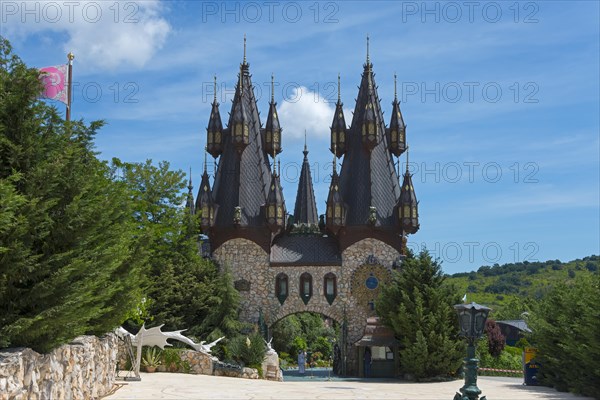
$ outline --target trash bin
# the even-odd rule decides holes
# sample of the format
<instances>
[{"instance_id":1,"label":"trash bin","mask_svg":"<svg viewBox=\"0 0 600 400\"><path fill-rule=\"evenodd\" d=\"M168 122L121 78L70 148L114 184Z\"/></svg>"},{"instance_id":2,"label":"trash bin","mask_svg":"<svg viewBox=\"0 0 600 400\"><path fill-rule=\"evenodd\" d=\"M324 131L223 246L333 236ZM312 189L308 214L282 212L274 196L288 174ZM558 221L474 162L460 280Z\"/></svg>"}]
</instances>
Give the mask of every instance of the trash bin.
<instances>
[{"instance_id":1,"label":"trash bin","mask_svg":"<svg viewBox=\"0 0 600 400\"><path fill-rule=\"evenodd\" d=\"M534 386L538 385L537 374L541 365L534 360L533 360L525 364L524 375L524 384L530 386Z\"/></svg>"}]
</instances>

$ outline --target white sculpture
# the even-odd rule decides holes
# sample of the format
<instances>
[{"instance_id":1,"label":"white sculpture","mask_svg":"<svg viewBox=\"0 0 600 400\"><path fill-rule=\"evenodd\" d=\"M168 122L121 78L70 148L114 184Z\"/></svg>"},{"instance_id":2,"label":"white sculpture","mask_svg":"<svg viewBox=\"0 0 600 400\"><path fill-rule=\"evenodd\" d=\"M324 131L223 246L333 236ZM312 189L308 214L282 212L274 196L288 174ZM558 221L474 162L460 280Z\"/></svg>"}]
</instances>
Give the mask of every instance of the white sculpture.
<instances>
[{"instance_id":1,"label":"white sculpture","mask_svg":"<svg viewBox=\"0 0 600 400\"><path fill-rule=\"evenodd\" d=\"M274 348L272 347L271 343L273 339L272 337L268 342L266 340L265 342L267 346L267 351L266 353L267 355L276 354L276 352Z\"/></svg>"},{"instance_id":2,"label":"white sculpture","mask_svg":"<svg viewBox=\"0 0 600 400\"><path fill-rule=\"evenodd\" d=\"M138 380L141 358L141 354L142 346L157 346L164 350L164 346L173 346L166 340L173 339L182 342L192 347L197 351L210 355L212 348L221 340L225 338L224 336L208 344L203 341L196 343L189 338L181 334L184 330L166 332L162 332L161 329L164 324L157 327L146 329L144 324L135 336L120 326L115 330L115 334L122 339L129 338L132 345L137 348L137 359L134 365L134 371Z\"/></svg>"}]
</instances>

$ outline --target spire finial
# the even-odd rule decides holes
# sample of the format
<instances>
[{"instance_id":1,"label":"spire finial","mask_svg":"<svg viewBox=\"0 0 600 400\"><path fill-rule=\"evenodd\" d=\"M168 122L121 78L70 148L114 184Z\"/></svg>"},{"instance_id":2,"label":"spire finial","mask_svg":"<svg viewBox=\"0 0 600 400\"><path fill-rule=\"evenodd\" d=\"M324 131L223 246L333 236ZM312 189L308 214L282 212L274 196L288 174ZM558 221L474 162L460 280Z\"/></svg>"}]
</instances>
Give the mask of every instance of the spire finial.
<instances>
[{"instance_id":1,"label":"spire finial","mask_svg":"<svg viewBox=\"0 0 600 400\"><path fill-rule=\"evenodd\" d=\"M215 72L214 77L214 103L218 102L217 101L217 77Z\"/></svg>"},{"instance_id":2,"label":"spire finial","mask_svg":"<svg viewBox=\"0 0 600 400\"><path fill-rule=\"evenodd\" d=\"M409 146L407 146L406 149L407 158L406 165L406 174L410 173L409 172Z\"/></svg>"},{"instance_id":3,"label":"spire finial","mask_svg":"<svg viewBox=\"0 0 600 400\"><path fill-rule=\"evenodd\" d=\"M340 74L338 71L338 103L342 102L341 101L341 89L340 78Z\"/></svg>"},{"instance_id":4,"label":"spire finial","mask_svg":"<svg viewBox=\"0 0 600 400\"><path fill-rule=\"evenodd\" d=\"M394 74L394 98L396 102L397 100L397 76L395 72Z\"/></svg>"},{"instance_id":5,"label":"spire finial","mask_svg":"<svg viewBox=\"0 0 600 400\"><path fill-rule=\"evenodd\" d=\"M367 42L367 52L366 61L368 67L370 65L370 61L369 46L369 36L368 33L366 38Z\"/></svg>"},{"instance_id":6,"label":"spire finial","mask_svg":"<svg viewBox=\"0 0 600 400\"><path fill-rule=\"evenodd\" d=\"M243 56L243 65L245 65L247 64L246 59L246 35L244 32L244 39Z\"/></svg>"},{"instance_id":7,"label":"spire finial","mask_svg":"<svg viewBox=\"0 0 600 400\"><path fill-rule=\"evenodd\" d=\"M401 163L399 157L397 157L397 175L399 179L401 175L400 172Z\"/></svg>"},{"instance_id":8,"label":"spire finial","mask_svg":"<svg viewBox=\"0 0 600 400\"><path fill-rule=\"evenodd\" d=\"M239 80L239 84L240 96L243 95L243 91L242 80L243 71L241 67L240 69Z\"/></svg>"},{"instance_id":9,"label":"spire finial","mask_svg":"<svg viewBox=\"0 0 600 400\"><path fill-rule=\"evenodd\" d=\"M307 133L305 128L304 131L304 148L303 153L305 157L306 157L308 153L307 146Z\"/></svg>"},{"instance_id":10,"label":"spire finial","mask_svg":"<svg viewBox=\"0 0 600 400\"><path fill-rule=\"evenodd\" d=\"M192 182L192 169L190 165L189 169L190 173L189 174L189 182L188 189L191 191L193 189Z\"/></svg>"},{"instance_id":11,"label":"spire finial","mask_svg":"<svg viewBox=\"0 0 600 400\"><path fill-rule=\"evenodd\" d=\"M274 76L272 72L271 77L271 103L274 103Z\"/></svg>"},{"instance_id":12,"label":"spire finial","mask_svg":"<svg viewBox=\"0 0 600 400\"><path fill-rule=\"evenodd\" d=\"M276 157L276 151L277 150L273 149L273 175L276 175L276 166L277 162Z\"/></svg>"}]
</instances>

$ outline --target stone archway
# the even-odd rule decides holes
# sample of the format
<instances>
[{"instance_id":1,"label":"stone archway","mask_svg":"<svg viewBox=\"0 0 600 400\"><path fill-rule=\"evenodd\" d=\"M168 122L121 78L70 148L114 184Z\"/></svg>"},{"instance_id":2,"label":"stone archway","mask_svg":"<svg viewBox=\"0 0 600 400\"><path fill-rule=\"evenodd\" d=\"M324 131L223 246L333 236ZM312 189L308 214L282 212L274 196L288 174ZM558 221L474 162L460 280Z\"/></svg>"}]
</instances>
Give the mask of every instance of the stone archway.
<instances>
[{"instance_id":1,"label":"stone archway","mask_svg":"<svg viewBox=\"0 0 600 400\"><path fill-rule=\"evenodd\" d=\"M370 304L376 296L374 290L391 277L390 271L398 260L399 254L393 247L379 240L371 238L364 239L352 244L341 253L341 263L332 265L278 264L271 262L269 253L257 244L247 239L237 238L226 242L213 252L213 256L222 266L226 266L233 276L233 280L242 297L240 318L245 321L256 323L262 318L268 327L289 315L304 312L311 312L324 315L345 326L346 332L343 348L345 359L344 372L348 375L353 376L358 374L358 352L354 344L363 336L368 317L373 316L374 312ZM288 292L283 300L276 295L277 277L286 275ZM302 298L301 278L305 273L311 275L310 299ZM326 277L335 276L335 298L328 297L326 291Z\"/></svg>"}]
</instances>

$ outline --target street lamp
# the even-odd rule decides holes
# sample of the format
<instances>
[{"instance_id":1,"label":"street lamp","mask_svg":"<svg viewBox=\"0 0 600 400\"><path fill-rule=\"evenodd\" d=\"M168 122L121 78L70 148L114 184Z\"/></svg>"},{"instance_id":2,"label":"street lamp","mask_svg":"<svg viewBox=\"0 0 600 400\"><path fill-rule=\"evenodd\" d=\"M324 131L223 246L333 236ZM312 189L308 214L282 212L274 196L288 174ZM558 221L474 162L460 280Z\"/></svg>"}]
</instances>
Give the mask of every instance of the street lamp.
<instances>
[{"instance_id":1,"label":"street lamp","mask_svg":"<svg viewBox=\"0 0 600 400\"><path fill-rule=\"evenodd\" d=\"M473 303L455 305L454 307L458 315L460 331L460 335L467 339L467 356L464 360L465 370L465 384L460 390L461 393L456 393L454 400L486 400L485 396L479 398L481 391L477 386L477 370L478 360L475 356L475 341L482 336L484 332L486 322L490 308L471 302Z\"/></svg>"}]
</instances>

